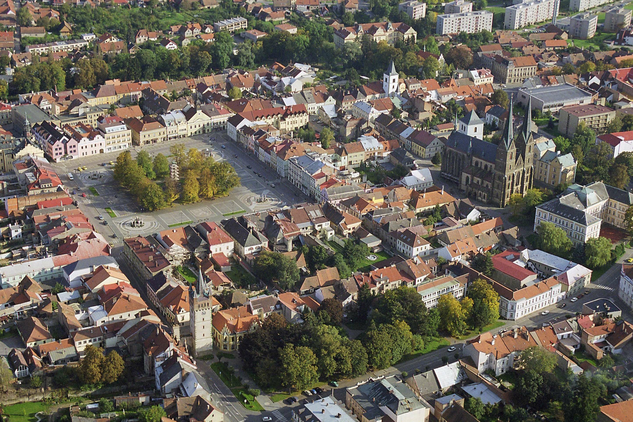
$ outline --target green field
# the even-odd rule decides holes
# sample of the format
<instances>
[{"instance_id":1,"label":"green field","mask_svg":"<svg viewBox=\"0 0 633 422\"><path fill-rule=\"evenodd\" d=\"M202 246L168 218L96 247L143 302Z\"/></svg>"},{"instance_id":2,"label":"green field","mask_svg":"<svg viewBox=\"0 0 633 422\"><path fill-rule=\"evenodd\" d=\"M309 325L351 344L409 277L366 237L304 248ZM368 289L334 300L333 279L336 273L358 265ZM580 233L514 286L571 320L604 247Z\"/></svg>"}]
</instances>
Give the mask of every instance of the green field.
<instances>
[{"instance_id":1,"label":"green field","mask_svg":"<svg viewBox=\"0 0 633 422\"><path fill-rule=\"evenodd\" d=\"M187 267L183 266L178 266L177 269L179 274L181 274L186 281L190 284L194 284L197 280L197 276Z\"/></svg>"},{"instance_id":2,"label":"green field","mask_svg":"<svg viewBox=\"0 0 633 422\"><path fill-rule=\"evenodd\" d=\"M504 325L505 323L506 322L500 320L485 326L479 332L476 330L469 330L463 335L458 337L458 339L463 340L470 338L481 333L491 331Z\"/></svg>"},{"instance_id":3,"label":"green field","mask_svg":"<svg viewBox=\"0 0 633 422\"><path fill-rule=\"evenodd\" d=\"M247 212L245 210L242 210L238 211L232 212L224 214L222 215L226 217L240 214Z\"/></svg>"},{"instance_id":4,"label":"green field","mask_svg":"<svg viewBox=\"0 0 633 422\"><path fill-rule=\"evenodd\" d=\"M21 403L8 406L4 407L4 415L9 417L11 422L33 422L37 421L35 414L39 412L45 412L49 406L41 402L29 402L25 403Z\"/></svg>"},{"instance_id":5,"label":"green field","mask_svg":"<svg viewBox=\"0 0 633 422\"><path fill-rule=\"evenodd\" d=\"M221 362L216 362L211 364L211 368L217 373L226 386L232 389L235 388L239 388L242 386L240 381L237 376L235 376L232 369L228 367L225 363Z\"/></svg>"},{"instance_id":6,"label":"green field","mask_svg":"<svg viewBox=\"0 0 633 422\"><path fill-rule=\"evenodd\" d=\"M592 39L584 40L574 39L570 39L567 41L569 46L573 45L577 47L586 49L592 47L598 49L603 45L605 41L615 38L615 34L611 33L597 33Z\"/></svg>"},{"instance_id":7,"label":"green field","mask_svg":"<svg viewBox=\"0 0 633 422\"><path fill-rule=\"evenodd\" d=\"M95 196L99 196L99 194L95 187L89 187L90 192Z\"/></svg>"},{"instance_id":8,"label":"green field","mask_svg":"<svg viewBox=\"0 0 633 422\"><path fill-rule=\"evenodd\" d=\"M250 285L256 282L255 278L238 263L234 262L231 265L232 270L225 273L225 274L237 287L246 288Z\"/></svg>"},{"instance_id":9,"label":"green field","mask_svg":"<svg viewBox=\"0 0 633 422\"><path fill-rule=\"evenodd\" d=\"M485 10L489 11L496 15L497 14L503 14L505 13L505 9L504 7L496 6L488 6L490 7L486 7Z\"/></svg>"},{"instance_id":10,"label":"green field","mask_svg":"<svg viewBox=\"0 0 633 422\"><path fill-rule=\"evenodd\" d=\"M254 411L264 411L264 409L261 405L255 398L255 397L248 393L246 389L237 389L233 391L235 395L243 406L248 409Z\"/></svg>"},{"instance_id":11,"label":"green field","mask_svg":"<svg viewBox=\"0 0 633 422\"><path fill-rule=\"evenodd\" d=\"M114 211L110 208L105 208L105 210L108 214L110 217L114 218L118 217L117 216Z\"/></svg>"},{"instance_id":12,"label":"green field","mask_svg":"<svg viewBox=\"0 0 633 422\"><path fill-rule=\"evenodd\" d=\"M624 8L629 10L633 10L633 3L628 3L628 4L624 6Z\"/></svg>"},{"instance_id":13,"label":"green field","mask_svg":"<svg viewBox=\"0 0 633 422\"><path fill-rule=\"evenodd\" d=\"M406 355L402 358L400 362L408 361L417 357L431 352L450 345L450 343L447 339L443 338L433 338L429 341L425 342L424 348L416 352Z\"/></svg>"}]
</instances>

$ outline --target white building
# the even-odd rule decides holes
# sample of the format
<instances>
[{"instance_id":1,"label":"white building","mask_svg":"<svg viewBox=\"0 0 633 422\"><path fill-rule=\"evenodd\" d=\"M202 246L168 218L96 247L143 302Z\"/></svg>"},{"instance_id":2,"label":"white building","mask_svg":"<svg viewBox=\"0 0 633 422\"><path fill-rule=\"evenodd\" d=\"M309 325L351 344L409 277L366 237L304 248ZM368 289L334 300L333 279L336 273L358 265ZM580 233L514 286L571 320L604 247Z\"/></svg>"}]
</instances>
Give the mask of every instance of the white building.
<instances>
[{"instance_id":1,"label":"white building","mask_svg":"<svg viewBox=\"0 0 633 422\"><path fill-rule=\"evenodd\" d=\"M553 17L558 15L559 4L559 0L531 0L506 7L504 25L505 29L516 29L542 22L552 20Z\"/></svg>"},{"instance_id":2,"label":"white building","mask_svg":"<svg viewBox=\"0 0 633 422\"><path fill-rule=\"evenodd\" d=\"M492 31L493 17L493 13L488 11L477 11L473 12L468 12L453 14L445 14L437 16L436 30L436 34L440 35L455 34L463 32L470 33L477 33L483 31L483 30Z\"/></svg>"},{"instance_id":3,"label":"white building","mask_svg":"<svg viewBox=\"0 0 633 422\"><path fill-rule=\"evenodd\" d=\"M380 111L374 108L370 103L363 101L359 101L354 103L350 111L352 115L357 118L363 119L370 123L372 123L379 115L383 114L387 114L390 112L386 109Z\"/></svg>"},{"instance_id":4,"label":"white building","mask_svg":"<svg viewBox=\"0 0 633 422\"><path fill-rule=\"evenodd\" d=\"M618 294L619 298L623 300L630 308L633 308L633 265L629 264L622 264Z\"/></svg>"},{"instance_id":5,"label":"white building","mask_svg":"<svg viewBox=\"0 0 633 422\"><path fill-rule=\"evenodd\" d=\"M471 357L480 374L490 369L497 376L501 375L514 367L514 360L519 356L521 352L529 347L539 346L525 326L497 335L490 332L481 334L477 338L470 340L464 348L464 355Z\"/></svg>"},{"instance_id":6,"label":"white building","mask_svg":"<svg viewBox=\"0 0 633 422\"><path fill-rule=\"evenodd\" d=\"M494 76L489 69L481 68L483 69L476 69L470 71L470 77L473 82L475 86L487 84L492 84L494 80Z\"/></svg>"},{"instance_id":7,"label":"white building","mask_svg":"<svg viewBox=\"0 0 633 422\"><path fill-rule=\"evenodd\" d=\"M116 116L103 116L98 119L97 128L101 133L104 139L105 145L105 153L120 151L129 149L132 142L131 131L120 117Z\"/></svg>"},{"instance_id":8,"label":"white building","mask_svg":"<svg viewBox=\"0 0 633 422\"><path fill-rule=\"evenodd\" d=\"M505 319L512 320L516 320L545 308L558 302L564 298L562 290L562 285L553 277L547 279L514 291L504 286L499 283L495 284L495 290L499 293L500 299L500 316Z\"/></svg>"},{"instance_id":9,"label":"white building","mask_svg":"<svg viewBox=\"0 0 633 422\"><path fill-rule=\"evenodd\" d=\"M592 38L595 34L597 28L598 20L598 15L592 14L588 12L571 17L570 22L569 31L569 37L579 39L588 39Z\"/></svg>"},{"instance_id":10,"label":"white building","mask_svg":"<svg viewBox=\"0 0 633 422\"><path fill-rule=\"evenodd\" d=\"M400 254L407 258L413 258L422 255L428 255L431 250L431 246L429 242L421 236L408 229L400 232L397 234L396 248Z\"/></svg>"},{"instance_id":11,"label":"white building","mask_svg":"<svg viewBox=\"0 0 633 422\"><path fill-rule=\"evenodd\" d=\"M615 158L619 155L625 152L633 152L633 131L628 131L626 132L620 132L605 134L601 135L596 138L596 144L603 142L609 145L613 152L613 158Z\"/></svg>"},{"instance_id":12,"label":"white building","mask_svg":"<svg viewBox=\"0 0 633 422\"><path fill-rule=\"evenodd\" d=\"M406 13L411 19L416 20L423 19L426 15L426 10L427 6L426 3L422 3L415 0L407 1L399 4L398 10Z\"/></svg>"},{"instance_id":13,"label":"white building","mask_svg":"<svg viewBox=\"0 0 633 422\"><path fill-rule=\"evenodd\" d=\"M484 123L479 117L474 110L463 117L458 121L458 131L467 135L473 137L483 140L483 135Z\"/></svg>"},{"instance_id":14,"label":"white building","mask_svg":"<svg viewBox=\"0 0 633 422\"><path fill-rule=\"evenodd\" d=\"M604 4L611 3L615 0L570 0L570 11L574 12L577 11L582 11L600 6Z\"/></svg>"},{"instance_id":15,"label":"white building","mask_svg":"<svg viewBox=\"0 0 633 422\"><path fill-rule=\"evenodd\" d=\"M429 168L420 168L422 169L411 170L410 175L404 177L401 181L402 185L409 189L420 191L429 188L433 186L433 182L432 175Z\"/></svg>"},{"instance_id":16,"label":"white building","mask_svg":"<svg viewBox=\"0 0 633 422\"><path fill-rule=\"evenodd\" d=\"M398 93L399 75L396 70L393 60L392 60L386 73L383 74L383 90L387 96L391 97Z\"/></svg>"},{"instance_id":17,"label":"white building","mask_svg":"<svg viewBox=\"0 0 633 422\"><path fill-rule=\"evenodd\" d=\"M418 285L416 289L421 296L425 306L429 309L437 307L438 302L440 297L447 294L452 294L456 299L460 300L465 296L467 281L465 277L460 277L456 278L449 274L446 274Z\"/></svg>"},{"instance_id":18,"label":"white building","mask_svg":"<svg viewBox=\"0 0 633 422\"><path fill-rule=\"evenodd\" d=\"M455 0L445 4L444 9L444 14L454 14L470 12L472 11L472 2L466 2L463 0Z\"/></svg>"}]
</instances>

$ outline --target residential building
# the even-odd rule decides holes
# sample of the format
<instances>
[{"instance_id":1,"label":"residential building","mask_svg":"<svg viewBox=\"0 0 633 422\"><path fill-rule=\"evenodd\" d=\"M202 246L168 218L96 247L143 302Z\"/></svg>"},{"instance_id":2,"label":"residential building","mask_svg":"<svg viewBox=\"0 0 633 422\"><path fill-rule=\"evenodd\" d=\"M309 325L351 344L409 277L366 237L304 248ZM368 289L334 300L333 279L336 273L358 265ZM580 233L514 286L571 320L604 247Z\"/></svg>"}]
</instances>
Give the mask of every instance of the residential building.
<instances>
[{"instance_id":1,"label":"residential building","mask_svg":"<svg viewBox=\"0 0 633 422\"><path fill-rule=\"evenodd\" d=\"M263 249L267 249L268 245L268 241L265 236L253 227L248 227L248 228L235 218L222 221L223 229L232 237L235 242L235 251L242 258L255 254Z\"/></svg>"},{"instance_id":2,"label":"residential building","mask_svg":"<svg viewBox=\"0 0 633 422\"><path fill-rule=\"evenodd\" d=\"M470 71L470 77L473 82L475 86L490 84L492 85L494 81L494 76L490 70L482 68L483 69L476 69Z\"/></svg>"},{"instance_id":3,"label":"residential building","mask_svg":"<svg viewBox=\"0 0 633 422\"><path fill-rule=\"evenodd\" d=\"M563 229L574 244L584 244L588 239L599 237L602 222L624 229L625 225L624 215L629 207L633 202L633 193L607 185L602 182L595 182L586 186L572 185L558 197L536 207L534 231L536 231L541 222L550 222Z\"/></svg>"},{"instance_id":4,"label":"residential building","mask_svg":"<svg viewBox=\"0 0 633 422\"><path fill-rule=\"evenodd\" d=\"M398 4L398 10L406 13L411 19L416 20L423 19L426 15L426 10L427 6L426 3L419 2L416 0L411 0Z\"/></svg>"},{"instance_id":5,"label":"residential building","mask_svg":"<svg viewBox=\"0 0 633 422\"><path fill-rule=\"evenodd\" d=\"M597 28L598 20L598 15L593 14L589 13L584 13L571 17L570 22L568 33L570 38L581 39L588 39L592 38L595 34Z\"/></svg>"},{"instance_id":6,"label":"residential building","mask_svg":"<svg viewBox=\"0 0 633 422\"><path fill-rule=\"evenodd\" d=\"M523 195L533 186L533 155L531 151L534 145L534 141L531 125L531 112L528 112L520 131L515 136L512 110L511 106L501 142L495 145L468 134L475 135L477 128L482 125L481 119L475 117L472 111L470 116L460 121L460 127L447 138L443 152L441 171L442 176L458 183L460 189L466 191L469 196L475 197L479 200L497 204L502 207L508 204L511 196L516 193ZM507 183L511 179L515 183Z\"/></svg>"},{"instance_id":7,"label":"residential building","mask_svg":"<svg viewBox=\"0 0 633 422\"><path fill-rule=\"evenodd\" d=\"M440 297L449 294L459 300L465 296L467 283L467 276L463 275L457 277L450 273L448 274L441 275L431 280L425 281L415 287L418 293L421 297L427 309L429 309L437 307Z\"/></svg>"},{"instance_id":8,"label":"residential building","mask_svg":"<svg viewBox=\"0 0 633 422\"><path fill-rule=\"evenodd\" d=\"M463 0L456 0L449 2L444 5L444 14L459 14L464 13L471 12L473 7L472 2L468 2Z\"/></svg>"},{"instance_id":9,"label":"residential building","mask_svg":"<svg viewBox=\"0 0 633 422\"><path fill-rule=\"evenodd\" d=\"M612 404L606 405L600 407L600 411L597 417L597 422L621 422L625 421L630 418L633 413L633 400L630 399L628 400Z\"/></svg>"},{"instance_id":10,"label":"residential building","mask_svg":"<svg viewBox=\"0 0 633 422\"><path fill-rule=\"evenodd\" d=\"M146 238L139 236L137 237L124 239L124 249L123 254L137 272L144 280L148 280L162 271L169 271L171 265L157 246Z\"/></svg>"},{"instance_id":11,"label":"residential building","mask_svg":"<svg viewBox=\"0 0 633 422\"><path fill-rule=\"evenodd\" d=\"M293 408L292 415L292 422L326 422L335 420L338 422L356 422L358 421L351 416L340 406L339 402L334 400L332 395L316 400L312 402L308 402L298 407Z\"/></svg>"},{"instance_id":12,"label":"residential building","mask_svg":"<svg viewBox=\"0 0 633 422\"><path fill-rule=\"evenodd\" d=\"M536 24L545 21L549 21L558 16L559 6L559 0L529 0L506 7L505 12L504 29L517 29Z\"/></svg>"},{"instance_id":13,"label":"residential building","mask_svg":"<svg viewBox=\"0 0 633 422\"><path fill-rule=\"evenodd\" d=\"M477 33L485 30L488 31L492 31L493 17L494 17L492 12L484 10L480 10L480 11L438 15L436 25L436 34L440 35L457 34L462 32L469 33Z\"/></svg>"},{"instance_id":14,"label":"residential building","mask_svg":"<svg viewBox=\"0 0 633 422\"><path fill-rule=\"evenodd\" d=\"M227 257L231 257L234 251L235 247L234 241L229 234L216 223L214 222L204 222L197 225L196 229L209 245L209 255L213 256L217 254L222 254Z\"/></svg>"},{"instance_id":15,"label":"residential building","mask_svg":"<svg viewBox=\"0 0 633 422\"><path fill-rule=\"evenodd\" d=\"M224 30L230 32L234 32L241 29L248 29L248 22L246 18L240 17L235 17L237 18L232 18L224 20L214 23L213 27L215 32L223 31Z\"/></svg>"},{"instance_id":16,"label":"residential building","mask_svg":"<svg viewBox=\"0 0 633 422\"><path fill-rule=\"evenodd\" d=\"M481 56L482 63L486 68L490 69L495 79L498 83L507 84L523 83L527 79L536 75L537 69L537 64L533 56L506 57L496 54L485 54Z\"/></svg>"},{"instance_id":17,"label":"residential building","mask_svg":"<svg viewBox=\"0 0 633 422\"><path fill-rule=\"evenodd\" d=\"M105 142L105 153L120 151L129 149L132 144L132 138L131 131L126 125L122 118L115 116L103 116L98 119L97 131L101 132Z\"/></svg>"},{"instance_id":18,"label":"residential building","mask_svg":"<svg viewBox=\"0 0 633 422\"><path fill-rule=\"evenodd\" d=\"M214 314L212 320L212 327L215 346L220 350L227 351L235 351L244 335L256 329L259 323L258 316L251 314L246 306L239 306L241 307L221 310Z\"/></svg>"},{"instance_id":19,"label":"residential building","mask_svg":"<svg viewBox=\"0 0 633 422\"><path fill-rule=\"evenodd\" d=\"M546 151L539 159L535 161L534 183L541 184L551 189L557 188L559 186L567 186L573 184L575 179L577 165L576 161L571 153L563 154L559 151Z\"/></svg>"},{"instance_id":20,"label":"residential building","mask_svg":"<svg viewBox=\"0 0 633 422\"><path fill-rule=\"evenodd\" d=\"M601 135L596 138L596 143L607 143L613 152L613 158L615 158L619 155L624 152L633 152L633 131L629 131L627 132L618 132L605 134Z\"/></svg>"},{"instance_id":21,"label":"residential building","mask_svg":"<svg viewBox=\"0 0 633 422\"><path fill-rule=\"evenodd\" d=\"M606 11L605 16L605 20L603 26L603 32L617 32L622 29L626 28L631 25L631 21L632 11L623 7L615 6Z\"/></svg>"},{"instance_id":22,"label":"residential building","mask_svg":"<svg viewBox=\"0 0 633 422\"><path fill-rule=\"evenodd\" d=\"M26 347L34 347L55 341L54 337L51 334L48 329L40 319L32 316L17 322L17 329Z\"/></svg>"},{"instance_id":23,"label":"residential building","mask_svg":"<svg viewBox=\"0 0 633 422\"><path fill-rule=\"evenodd\" d=\"M170 140L182 138L188 136L188 129L187 120L185 116L181 110L173 110L165 114L163 114L158 117L158 121L164 126L166 135L166 140Z\"/></svg>"},{"instance_id":24,"label":"residential building","mask_svg":"<svg viewBox=\"0 0 633 422\"><path fill-rule=\"evenodd\" d=\"M569 5L570 11L577 11L581 12L585 10L592 9L601 6L601 5L613 2L613 0L571 0Z\"/></svg>"},{"instance_id":25,"label":"residential building","mask_svg":"<svg viewBox=\"0 0 633 422\"><path fill-rule=\"evenodd\" d=\"M544 86L532 88L520 88L517 95L517 101L527 107L528 101L532 101L532 109L538 109L543 113L550 111L554 113L567 106L591 104L594 100L594 95L580 88L570 84L566 84Z\"/></svg>"},{"instance_id":26,"label":"residential building","mask_svg":"<svg viewBox=\"0 0 633 422\"><path fill-rule=\"evenodd\" d=\"M360 43L364 35L368 35L370 39L376 42L384 41L393 46L398 41L410 41L414 43L417 41L417 32L405 23L397 22L376 22L378 23L357 24L354 26L341 28L334 32L334 42L337 48L342 48L345 43L349 42Z\"/></svg>"},{"instance_id":27,"label":"residential building","mask_svg":"<svg viewBox=\"0 0 633 422\"><path fill-rule=\"evenodd\" d=\"M519 356L521 352L529 347L535 347L538 345L525 326L501 333L500 336L491 332L484 333L472 340L468 341L464 349L464 355L469 356L473 361L479 373L483 373L488 370L492 370L496 376L502 375L513 368L515 359Z\"/></svg>"},{"instance_id":28,"label":"residential building","mask_svg":"<svg viewBox=\"0 0 633 422\"><path fill-rule=\"evenodd\" d=\"M611 108L596 104L587 104L585 105L568 106L560 109L559 118L558 130L567 137L572 138L580 123L585 123L586 126L599 134L606 132L608 125L616 116L616 112Z\"/></svg>"},{"instance_id":29,"label":"residential building","mask_svg":"<svg viewBox=\"0 0 633 422\"><path fill-rule=\"evenodd\" d=\"M421 236L413 231L407 229L398 233L396 245L397 251L405 257L408 258L412 258L429 254L431 250L431 246L429 242Z\"/></svg>"},{"instance_id":30,"label":"residential building","mask_svg":"<svg viewBox=\"0 0 633 422\"><path fill-rule=\"evenodd\" d=\"M633 264L622 264L620 275L620 279L618 293L619 298L623 300L629 307L633 309Z\"/></svg>"},{"instance_id":31,"label":"residential building","mask_svg":"<svg viewBox=\"0 0 633 422\"><path fill-rule=\"evenodd\" d=\"M133 145L140 146L162 142L167 140L167 131L165 126L158 121L150 117L147 116L140 120L136 118L130 119L126 122L128 127L131 131L131 136Z\"/></svg>"},{"instance_id":32,"label":"residential building","mask_svg":"<svg viewBox=\"0 0 633 422\"><path fill-rule=\"evenodd\" d=\"M345 400L345 406L362 422L376 422L389 418L392 422L397 422L413 420L423 422L427 422L430 416L431 406L424 400L418 397L403 380L396 376L392 376L376 380L371 379L346 389Z\"/></svg>"},{"instance_id":33,"label":"residential building","mask_svg":"<svg viewBox=\"0 0 633 422\"><path fill-rule=\"evenodd\" d=\"M494 285L495 290L499 293L500 301L500 314L504 319L515 320L536 312L551 305L555 304L564 298L561 284L553 277L545 280L535 283L514 291L498 283Z\"/></svg>"},{"instance_id":34,"label":"residential building","mask_svg":"<svg viewBox=\"0 0 633 422\"><path fill-rule=\"evenodd\" d=\"M28 377L30 374L29 367L23 354L20 350L16 349L12 349L8 354L7 359L10 364L14 377L18 379Z\"/></svg>"}]
</instances>

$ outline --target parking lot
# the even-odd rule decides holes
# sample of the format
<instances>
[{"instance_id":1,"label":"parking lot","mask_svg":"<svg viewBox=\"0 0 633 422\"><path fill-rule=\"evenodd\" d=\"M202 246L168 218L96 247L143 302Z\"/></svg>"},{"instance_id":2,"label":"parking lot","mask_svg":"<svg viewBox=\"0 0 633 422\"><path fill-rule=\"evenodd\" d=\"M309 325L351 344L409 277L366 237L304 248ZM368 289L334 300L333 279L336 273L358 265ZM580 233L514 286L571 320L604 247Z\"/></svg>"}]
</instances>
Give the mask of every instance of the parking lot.
<instances>
[{"instance_id":1,"label":"parking lot","mask_svg":"<svg viewBox=\"0 0 633 422\"><path fill-rule=\"evenodd\" d=\"M118 187L113 178L113 166L109 165L109 161L115 161L119 153L102 154L54 164L54 166L77 201L79 206L100 233L104 235L114 245L121 242L122 238L140 235L147 235L176 226L204 221L218 221L245 213L268 210L307 200L303 194L286 180L280 178L278 174L251 155L242 150L222 133L210 134L175 140L143 147L152 157L159 153L170 156L169 147L182 142L189 148L196 148L211 155L215 160L226 160L234 167L240 178L241 185L233 189L227 197L208 200L186 205L176 204L169 208L149 213L141 211L132 197ZM144 221L142 227L136 227L132 224L138 216ZM134 158L141 148L134 147L131 151ZM78 166L86 166L86 170L78 172ZM67 178L70 171L73 175L73 181Z\"/></svg>"}]
</instances>

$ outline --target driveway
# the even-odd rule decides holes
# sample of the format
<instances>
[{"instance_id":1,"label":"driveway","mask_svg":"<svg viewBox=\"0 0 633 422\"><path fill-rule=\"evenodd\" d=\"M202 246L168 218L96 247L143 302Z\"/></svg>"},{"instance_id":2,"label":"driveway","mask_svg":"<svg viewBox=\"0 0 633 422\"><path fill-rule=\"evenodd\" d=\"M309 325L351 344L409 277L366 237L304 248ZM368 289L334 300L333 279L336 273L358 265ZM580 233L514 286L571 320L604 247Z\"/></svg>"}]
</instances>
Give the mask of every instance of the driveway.
<instances>
[{"instance_id":1,"label":"driveway","mask_svg":"<svg viewBox=\"0 0 633 422\"><path fill-rule=\"evenodd\" d=\"M5 338L0 340L0 356L7 356L13 348L23 348L24 344L21 338L17 334L13 336Z\"/></svg>"}]
</instances>

